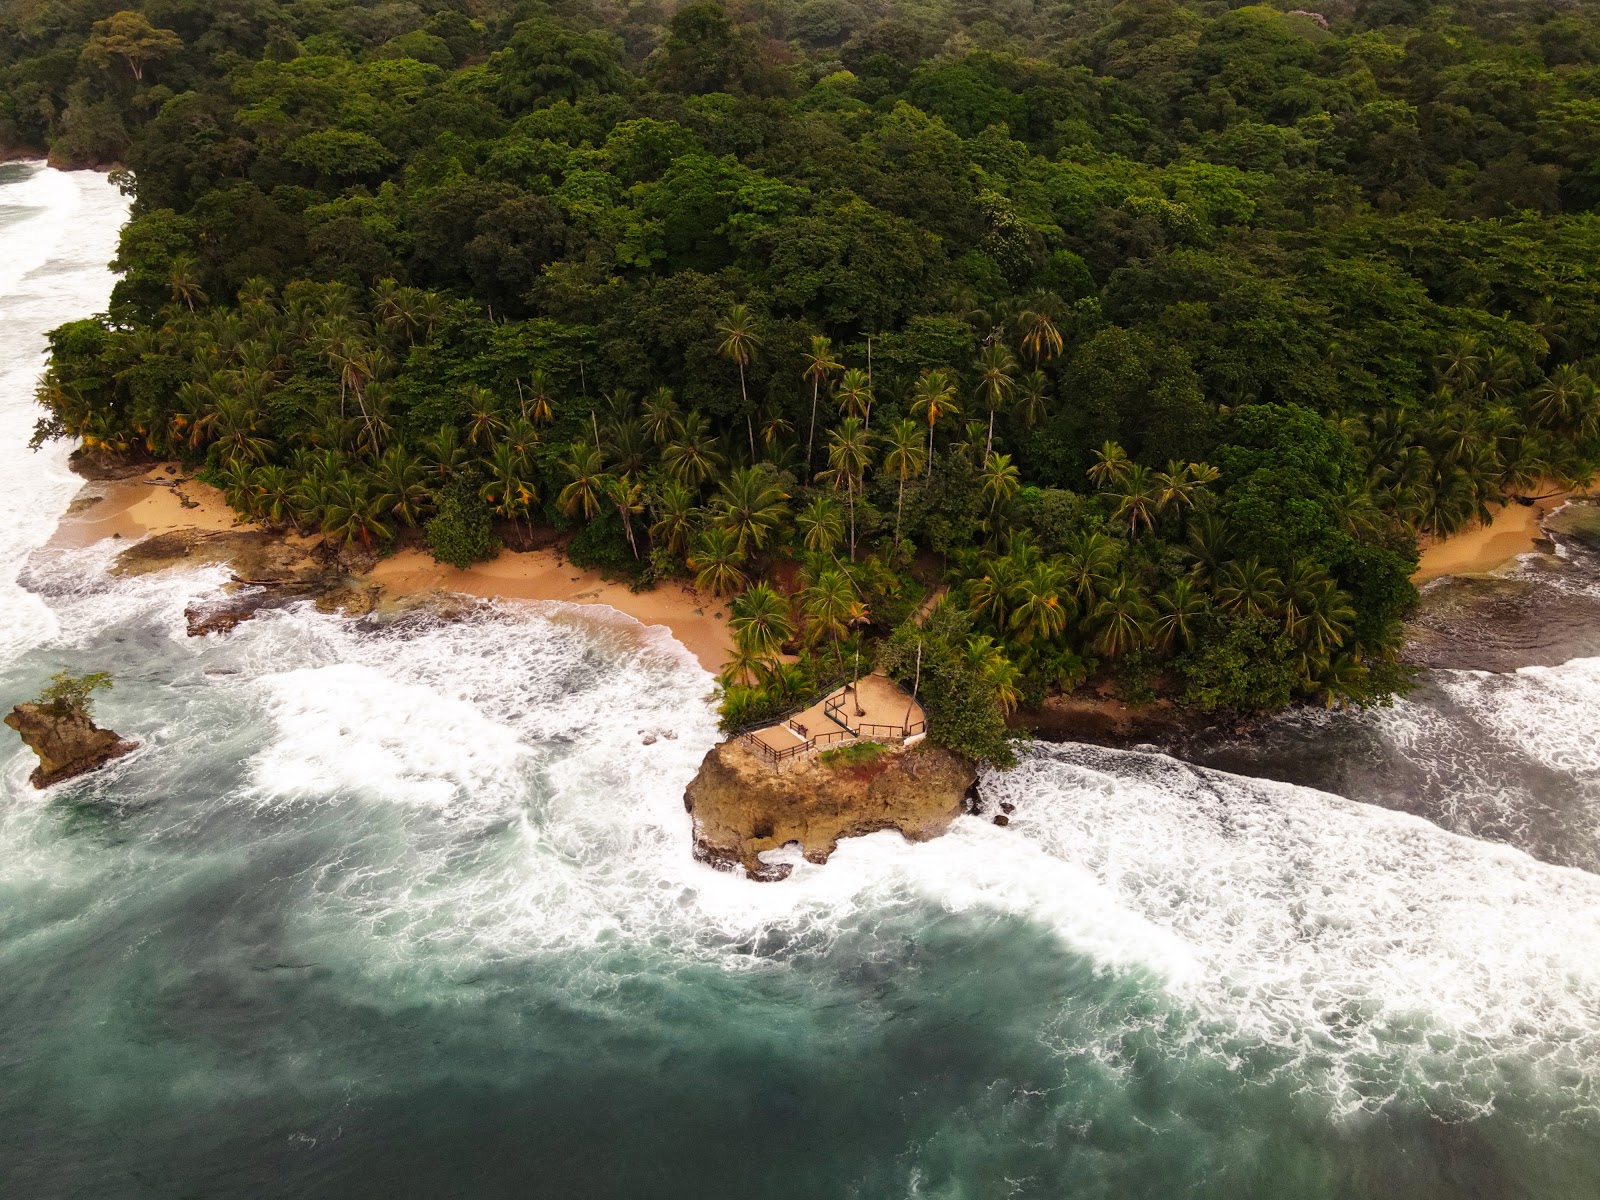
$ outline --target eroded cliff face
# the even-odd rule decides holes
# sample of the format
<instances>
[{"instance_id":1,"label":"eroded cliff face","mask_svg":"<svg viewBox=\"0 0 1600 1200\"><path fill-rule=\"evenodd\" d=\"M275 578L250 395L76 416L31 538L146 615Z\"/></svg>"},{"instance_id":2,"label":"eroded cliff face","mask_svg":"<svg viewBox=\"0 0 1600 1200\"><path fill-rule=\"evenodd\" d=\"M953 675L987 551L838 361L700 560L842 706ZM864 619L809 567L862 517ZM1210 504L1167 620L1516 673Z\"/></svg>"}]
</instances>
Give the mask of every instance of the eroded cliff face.
<instances>
[{"instance_id":1,"label":"eroded cliff face","mask_svg":"<svg viewBox=\"0 0 1600 1200\"><path fill-rule=\"evenodd\" d=\"M39 756L39 764L29 777L35 788L43 788L92 770L135 749L138 744L124 739L112 731L99 728L80 710L49 705L26 703L16 707L4 718L5 724L18 731L24 741Z\"/></svg>"},{"instance_id":2,"label":"eroded cliff face","mask_svg":"<svg viewBox=\"0 0 1600 1200\"><path fill-rule=\"evenodd\" d=\"M752 880L779 880L789 875L789 864L765 864L757 857L765 851L798 842L808 862L825 863L841 838L895 828L912 841L926 840L943 833L962 810L977 775L971 762L925 742L909 749L891 749L873 761L856 765L828 765L815 756L787 762L781 774L737 739L711 749L685 793L685 805L694 820L695 857L722 867L741 866Z\"/></svg>"}]
</instances>

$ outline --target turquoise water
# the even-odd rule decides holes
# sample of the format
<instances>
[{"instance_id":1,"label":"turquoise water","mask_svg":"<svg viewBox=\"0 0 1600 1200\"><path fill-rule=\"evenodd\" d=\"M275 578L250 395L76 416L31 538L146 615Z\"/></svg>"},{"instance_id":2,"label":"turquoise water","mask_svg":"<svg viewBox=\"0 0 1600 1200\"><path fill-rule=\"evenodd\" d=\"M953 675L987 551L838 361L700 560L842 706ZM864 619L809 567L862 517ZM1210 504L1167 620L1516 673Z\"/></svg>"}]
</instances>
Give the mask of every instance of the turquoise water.
<instances>
[{"instance_id":1,"label":"turquoise water","mask_svg":"<svg viewBox=\"0 0 1600 1200\"><path fill-rule=\"evenodd\" d=\"M1034 751L1016 773L983 781L987 802L1016 805L1009 828L966 817L943 839L913 847L890 833L847 842L825 868L800 865L784 884L753 884L692 862L681 792L716 735L705 673L661 632L564 606L510 605L447 624L422 614L359 624L301 609L265 614L222 638L187 639L181 612L225 581L212 569L115 580L108 549L39 550L76 487L55 451L23 452L41 329L102 305L121 200L99 179L14 167L0 171L0 232L37 258L0 282L0 460L19 484L0 523L0 698L23 697L64 664L114 671L100 717L144 746L104 772L40 794L25 784L31 756L0 741L0 1187L4 1197L282 1196L821 1197L1591 1197L1600 1193L1600 878L1432 822L1310 789L1192 768L1163 756L1063 747ZM1540 676L1450 678L1458 707L1401 708L1378 734L1396 740L1491 711L1582 799L1600 751L1581 703L1600 678L1584 659ZM1474 795L1469 773L1457 809L1520 803L1516 794Z\"/></svg>"}]
</instances>

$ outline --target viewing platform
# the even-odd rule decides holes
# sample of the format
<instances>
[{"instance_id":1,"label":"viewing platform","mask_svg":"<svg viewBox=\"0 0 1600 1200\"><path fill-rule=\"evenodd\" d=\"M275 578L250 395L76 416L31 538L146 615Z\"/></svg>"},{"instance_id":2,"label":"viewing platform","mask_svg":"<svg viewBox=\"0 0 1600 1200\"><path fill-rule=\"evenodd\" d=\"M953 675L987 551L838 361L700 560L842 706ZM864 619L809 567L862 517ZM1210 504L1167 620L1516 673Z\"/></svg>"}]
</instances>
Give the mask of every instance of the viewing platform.
<instances>
[{"instance_id":1,"label":"viewing platform","mask_svg":"<svg viewBox=\"0 0 1600 1200\"><path fill-rule=\"evenodd\" d=\"M918 701L887 676L873 673L838 688L813 705L777 723L743 734L743 741L778 769L786 762L818 750L858 741L874 741L889 744L911 744L926 733L926 716Z\"/></svg>"}]
</instances>

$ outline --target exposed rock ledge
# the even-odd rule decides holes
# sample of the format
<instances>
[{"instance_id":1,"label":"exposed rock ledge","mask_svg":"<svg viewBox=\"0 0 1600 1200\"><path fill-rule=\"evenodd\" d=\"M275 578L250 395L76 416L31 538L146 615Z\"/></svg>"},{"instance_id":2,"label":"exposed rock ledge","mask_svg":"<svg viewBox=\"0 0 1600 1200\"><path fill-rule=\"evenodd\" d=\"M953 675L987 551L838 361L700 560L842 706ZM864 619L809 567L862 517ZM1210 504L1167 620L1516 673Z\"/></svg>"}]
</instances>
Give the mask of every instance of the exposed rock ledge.
<instances>
[{"instance_id":1,"label":"exposed rock ledge","mask_svg":"<svg viewBox=\"0 0 1600 1200\"><path fill-rule=\"evenodd\" d=\"M825 863L841 838L894 828L915 842L941 835L962 809L977 776L973 765L962 757L924 742L910 749L891 749L870 763L830 766L815 756L791 761L780 773L738 740L720 744L708 753L685 793L685 807L693 816L695 857L721 867L742 866L750 879L776 881L788 876L791 865L763 863L760 853L797 842L808 862Z\"/></svg>"},{"instance_id":2,"label":"exposed rock ledge","mask_svg":"<svg viewBox=\"0 0 1600 1200\"><path fill-rule=\"evenodd\" d=\"M18 731L24 741L39 757L40 763L29 777L35 788L43 788L92 770L137 748L138 743L123 739L115 732L97 727L85 713L76 709L24 702L4 718L5 724Z\"/></svg>"}]
</instances>

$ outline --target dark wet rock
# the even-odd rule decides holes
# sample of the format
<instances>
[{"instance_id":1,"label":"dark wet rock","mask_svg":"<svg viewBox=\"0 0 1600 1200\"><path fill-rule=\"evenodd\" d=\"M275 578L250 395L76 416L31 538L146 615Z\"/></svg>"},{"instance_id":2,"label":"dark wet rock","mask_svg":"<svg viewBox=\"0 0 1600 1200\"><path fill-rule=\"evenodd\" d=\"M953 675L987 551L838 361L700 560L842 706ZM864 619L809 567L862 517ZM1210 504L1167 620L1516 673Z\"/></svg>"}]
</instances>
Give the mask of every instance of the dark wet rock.
<instances>
[{"instance_id":1,"label":"dark wet rock","mask_svg":"<svg viewBox=\"0 0 1600 1200\"><path fill-rule=\"evenodd\" d=\"M1127 748L1140 743L1171 744L1203 728L1233 724L1220 717L1210 717L1182 709L1163 698L1141 708L1133 708L1116 699L1089 694L1075 693L1048 697L1040 706L1015 712L1009 722L1043 740L1054 742L1082 742L1116 748Z\"/></svg>"},{"instance_id":2,"label":"dark wet rock","mask_svg":"<svg viewBox=\"0 0 1600 1200\"><path fill-rule=\"evenodd\" d=\"M776 881L790 874L791 863L765 863L759 855L792 844L798 846L808 862L825 863L841 839L893 828L912 841L928 840L943 833L960 812L977 773L970 761L925 742L909 749L891 749L869 762L834 767L811 755L788 761L781 773L738 739L712 748L685 794L685 806L694 820L694 853L697 859L727 869L742 867L750 879Z\"/></svg>"},{"instance_id":3,"label":"dark wet rock","mask_svg":"<svg viewBox=\"0 0 1600 1200\"><path fill-rule=\"evenodd\" d=\"M993 823L998 826L1008 826L1010 821L1009 815L1001 814L996 814L993 818Z\"/></svg>"},{"instance_id":4,"label":"dark wet rock","mask_svg":"<svg viewBox=\"0 0 1600 1200\"><path fill-rule=\"evenodd\" d=\"M16 707L5 718L5 724L16 730L39 758L39 764L29 777L33 786L41 789L92 770L137 748L138 743L124 739L114 732L97 727L83 710L62 705L25 703Z\"/></svg>"},{"instance_id":5,"label":"dark wet rock","mask_svg":"<svg viewBox=\"0 0 1600 1200\"><path fill-rule=\"evenodd\" d=\"M80 447L69 456L68 467L82 478L93 481L123 480L141 475L150 470L154 461L147 456L131 453L116 453L108 450Z\"/></svg>"},{"instance_id":6,"label":"dark wet rock","mask_svg":"<svg viewBox=\"0 0 1600 1200\"><path fill-rule=\"evenodd\" d=\"M303 589L287 587L255 588L215 601L192 603L185 610L188 636L195 637L228 632L244 621L252 620L260 611L283 608L307 595Z\"/></svg>"}]
</instances>

